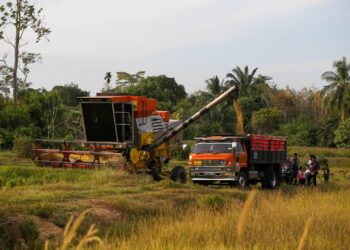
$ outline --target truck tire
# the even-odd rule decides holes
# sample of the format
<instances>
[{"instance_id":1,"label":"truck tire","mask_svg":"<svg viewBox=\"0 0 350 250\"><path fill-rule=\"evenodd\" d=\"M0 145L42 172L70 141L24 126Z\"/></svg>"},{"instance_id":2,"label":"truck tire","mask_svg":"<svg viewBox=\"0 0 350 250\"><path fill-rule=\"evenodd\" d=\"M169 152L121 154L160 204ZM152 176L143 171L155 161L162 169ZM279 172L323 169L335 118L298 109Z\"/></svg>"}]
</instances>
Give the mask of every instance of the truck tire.
<instances>
[{"instance_id":1,"label":"truck tire","mask_svg":"<svg viewBox=\"0 0 350 250\"><path fill-rule=\"evenodd\" d=\"M239 188L243 189L249 186L248 178L247 173L243 172L239 172L238 176L237 185Z\"/></svg>"},{"instance_id":2,"label":"truck tire","mask_svg":"<svg viewBox=\"0 0 350 250\"><path fill-rule=\"evenodd\" d=\"M173 181L181 183L186 183L187 181L187 174L185 168L181 166L177 166L171 170L170 179Z\"/></svg>"},{"instance_id":3,"label":"truck tire","mask_svg":"<svg viewBox=\"0 0 350 250\"><path fill-rule=\"evenodd\" d=\"M263 177L261 182L262 186L262 188L267 189L275 189L278 185L278 178L275 172L273 171L267 171L264 173L264 177Z\"/></svg>"}]
</instances>

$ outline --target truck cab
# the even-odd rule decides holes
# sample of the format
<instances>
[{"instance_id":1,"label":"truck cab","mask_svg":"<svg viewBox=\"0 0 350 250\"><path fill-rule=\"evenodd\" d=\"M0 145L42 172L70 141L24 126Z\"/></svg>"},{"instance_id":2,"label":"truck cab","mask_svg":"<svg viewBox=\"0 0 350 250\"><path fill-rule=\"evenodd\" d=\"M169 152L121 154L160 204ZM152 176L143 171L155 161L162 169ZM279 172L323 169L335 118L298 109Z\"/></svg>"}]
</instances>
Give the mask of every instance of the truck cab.
<instances>
[{"instance_id":1,"label":"truck cab","mask_svg":"<svg viewBox=\"0 0 350 250\"><path fill-rule=\"evenodd\" d=\"M281 163L286 159L286 138L280 137L257 135L240 136L228 135L216 135L202 138L196 138L196 143L193 147L189 157L190 177L194 183L202 184L206 185L211 184L222 184L237 185L242 188L261 182L264 188L274 188L278 185L281 173L280 169Z\"/></svg>"}]
</instances>

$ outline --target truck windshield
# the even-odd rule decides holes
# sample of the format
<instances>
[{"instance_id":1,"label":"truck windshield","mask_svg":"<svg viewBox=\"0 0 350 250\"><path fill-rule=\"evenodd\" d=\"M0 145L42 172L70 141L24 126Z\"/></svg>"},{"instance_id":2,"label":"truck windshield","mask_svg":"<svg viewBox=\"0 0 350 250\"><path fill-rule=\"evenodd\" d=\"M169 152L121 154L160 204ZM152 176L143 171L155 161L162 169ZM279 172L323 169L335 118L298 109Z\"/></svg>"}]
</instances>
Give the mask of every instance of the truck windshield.
<instances>
[{"instance_id":1,"label":"truck windshield","mask_svg":"<svg viewBox=\"0 0 350 250\"><path fill-rule=\"evenodd\" d=\"M195 144L192 150L192 153L197 153L195 154L202 153L228 153L232 152L232 142L218 142L212 143L203 142Z\"/></svg>"}]
</instances>

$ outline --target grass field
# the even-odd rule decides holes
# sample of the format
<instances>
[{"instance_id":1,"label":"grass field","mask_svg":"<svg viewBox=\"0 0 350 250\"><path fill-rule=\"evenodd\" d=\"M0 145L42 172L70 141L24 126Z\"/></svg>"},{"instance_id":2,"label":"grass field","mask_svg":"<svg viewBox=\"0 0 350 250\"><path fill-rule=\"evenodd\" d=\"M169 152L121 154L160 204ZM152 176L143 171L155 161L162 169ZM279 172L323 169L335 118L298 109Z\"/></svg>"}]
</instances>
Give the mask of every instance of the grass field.
<instances>
[{"instance_id":1,"label":"grass field","mask_svg":"<svg viewBox=\"0 0 350 250\"><path fill-rule=\"evenodd\" d=\"M96 235L103 241L84 244L80 249L298 249L350 249L350 243L350 188L350 150L344 150L317 148L291 147L289 153L299 152L302 163L306 163L308 154L312 153L329 160L332 175L330 183L324 185L320 177L320 185L316 188L285 186L273 191L263 190L257 185L248 190L240 190L223 186L214 186L204 187L191 184L182 185L166 180L156 183L149 176L139 175L131 175L111 169L97 170L67 170L35 167L28 159L19 159L11 152L0 152L0 244L2 249L20 248L43 249L46 240L50 249L54 249L58 246L62 247L64 229L71 216L77 217L81 212L86 211L86 215L68 247L75 248L82 242L90 226L95 224L98 231ZM249 194L252 198L247 202Z\"/></svg>"}]
</instances>

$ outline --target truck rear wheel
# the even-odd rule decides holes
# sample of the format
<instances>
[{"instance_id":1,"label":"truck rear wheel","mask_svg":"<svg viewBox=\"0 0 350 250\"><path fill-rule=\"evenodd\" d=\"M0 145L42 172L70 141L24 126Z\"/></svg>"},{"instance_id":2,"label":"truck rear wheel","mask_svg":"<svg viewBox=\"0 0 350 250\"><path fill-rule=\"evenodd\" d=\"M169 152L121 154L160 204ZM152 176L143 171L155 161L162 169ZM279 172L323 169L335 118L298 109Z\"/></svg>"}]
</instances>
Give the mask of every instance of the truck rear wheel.
<instances>
[{"instance_id":1,"label":"truck rear wheel","mask_svg":"<svg viewBox=\"0 0 350 250\"><path fill-rule=\"evenodd\" d=\"M239 172L237 183L238 187L242 189L247 188L245 187L249 186L247 173L243 172Z\"/></svg>"},{"instance_id":2,"label":"truck rear wheel","mask_svg":"<svg viewBox=\"0 0 350 250\"><path fill-rule=\"evenodd\" d=\"M263 177L261 182L262 186L262 188L267 189L275 189L278 185L278 178L275 172L273 171L267 171L264 173L264 177Z\"/></svg>"},{"instance_id":3,"label":"truck rear wheel","mask_svg":"<svg viewBox=\"0 0 350 250\"><path fill-rule=\"evenodd\" d=\"M187 181L187 174L185 168L181 166L177 166L171 170L170 179L173 181L181 183L186 183Z\"/></svg>"}]
</instances>

